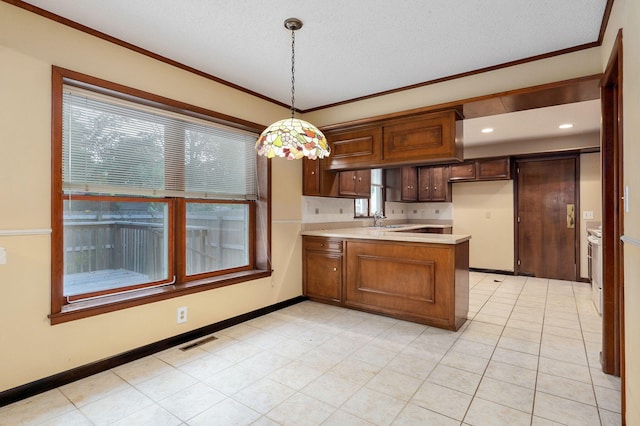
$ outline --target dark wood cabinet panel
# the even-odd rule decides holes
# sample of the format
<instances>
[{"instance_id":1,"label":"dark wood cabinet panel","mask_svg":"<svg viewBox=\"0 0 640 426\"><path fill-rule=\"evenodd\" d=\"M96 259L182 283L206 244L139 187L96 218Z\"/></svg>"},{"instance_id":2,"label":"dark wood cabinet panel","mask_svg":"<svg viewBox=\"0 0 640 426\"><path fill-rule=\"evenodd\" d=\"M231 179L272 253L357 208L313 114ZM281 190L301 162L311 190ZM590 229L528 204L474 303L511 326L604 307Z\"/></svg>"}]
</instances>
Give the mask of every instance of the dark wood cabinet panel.
<instances>
[{"instance_id":1,"label":"dark wood cabinet panel","mask_svg":"<svg viewBox=\"0 0 640 426\"><path fill-rule=\"evenodd\" d=\"M456 331L465 321L468 311L468 242L455 245L420 244L395 242L356 241L346 241L346 274L344 300L346 306L381 313L399 318L436 326Z\"/></svg>"},{"instance_id":2,"label":"dark wood cabinet panel","mask_svg":"<svg viewBox=\"0 0 640 426\"><path fill-rule=\"evenodd\" d=\"M395 241L384 241L303 236L303 294L313 300L372 312L452 330L458 330L466 320L469 306L469 241L455 244L414 243Z\"/></svg>"},{"instance_id":3,"label":"dark wood cabinet panel","mask_svg":"<svg viewBox=\"0 0 640 426\"><path fill-rule=\"evenodd\" d=\"M390 122L384 125L383 130L384 139L383 150L383 159L390 164L409 164L418 162L427 163L435 160L439 161L462 160L462 145L456 141L456 134L462 130L456 128L456 112L452 110L438 113L434 113Z\"/></svg>"},{"instance_id":4,"label":"dark wood cabinet panel","mask_svg":"<svg viewBox=\"0 0 640 426\"><path fill-rule=\"evenodd\" d=\"M325 196L336 197L340 194L338 190L339 184L339 178L338 173L326 170L324 166L326 159L311 160L305 157L302 161L303 169L303 178L302 187L303 195L310 196Z\"/></svg>"},{"instance_id":5,"label":"dark wood cabinet panel","mask_svg":"<svg viewBox=\"0 0 640 426\"><path fill-rule=\"evenodd\" d=\"M331 148L331 155L327 158L326 169L335 171L370 168L393 167L455 161L462 161L462 121L455 110L450 110L375 121L342 127L336 127L323 130Z\"/></svg>"},{"instance_id":6,"label":"dark wood cabinet panel","mask_svg":"<svg viewBox=\"0 0 640 426\"><path fill-rule=\"evenodd\" d=\"M339 173L340 184L339 187L339 195L343 197L370 198L371 190L371 174L370 170L358 170L356 171L347 171Z\"/></svg>"},{"instance_id":7,"label":"dark wood cabinet panel","mask_svg":"<svg viewBox=\"0 0 640 426\"><path fill-rule=\"evenodd\" d=\"M327 138L331 148L331 153L326 164L326 168L330 170L344 170L358 168L366 168L381 162L382 158L382 128L378 126L364 128L336 130L324 132Z\"/></svg>"},{"instance_id":8,"label":"dark wood cabinet panel","mask_svg":"<svg viewBox=\"0 0 640 426\"><path fill-rule=\"evenodd\" d=\"M317 196L321 196L320 175L320 162L317 160L311 160L305 157L302 162L303 168L303 195Z\"/></svg>"},{"instance_id":9,"label":"dark wood cabinet panel","mask_svg":"<svg viewBox=\"0 0 640 426\"><path fill-rule=\"evenodd\" d=\"M449 183L448 166L433 166L429 167L419 167L419 182L418 201L445 202L451 201L451 188Z\"/></svg>"},{"instance_id":10,"label":"dark wood cabinet panel","mask_svg":"<svg viewBox=\"0 0 640 426\"><path fill-rule=\"evenodd\" d=\"M417 201L418 197L418 169L415 167L403 167L401 170L401 201Z\"/></svg>"},{"instance_id":11,"label":"dark wood cabinet panel","mask_svg":"<svg viewBox=\"0 0 640 426\"><path fill-rule=\"evenodd\" d=\"M511 178L511 166L510 157L470 160L460 164L450 165L449 178L450 182L472 181L483 180L502 180Z\"/></svg>"},{"instance_id":12,"label":"dark wood cabinet panel","mask_svg":"<svg viewBox=\"0 0 640 426\"><path fill-rule=\"evenodd\" d=\"M450 172L449 181L457 181L476 180L476 165L475 161L468 161L460 164L456 164L450 165Z\"/></svg>"},{"instance_id":13,"label":"dark wood cabinet panel","mask_svg":"<svg viewBox=\"0 0 640 426\"><path fill-rule=\"evenodd\" d=\"M477 161L477 180L489 180L510 179L511 175L510 170L510 161L508 157L495 159L481 160Z\"/></svg>"},{"instance_id":14,"label":"dark wood cabinet panel","mask_svg":"<svg viewBox=\"0 0 640 426\"><path fill-rule=\"evenodd\" d=\"M426 202L451 202L451 187L448 180L448 166L444 165L442 166L408 167L386 170L386 201L415 202L413 201Z\"/></svg>"},{"instance_id":15,"label":"dark wood cabinet panel","mask_svg":"<svg viewBox=\"0 0 640 426\"><path fill-rule=\"evenodd\" d=\"M303 292L305 296L315 300L332 303L339 303L342 301L343 277L343 261L342 248L343 242L339 240L320 237L305 237L303 239Z\"/></svg>"}]
</instances>

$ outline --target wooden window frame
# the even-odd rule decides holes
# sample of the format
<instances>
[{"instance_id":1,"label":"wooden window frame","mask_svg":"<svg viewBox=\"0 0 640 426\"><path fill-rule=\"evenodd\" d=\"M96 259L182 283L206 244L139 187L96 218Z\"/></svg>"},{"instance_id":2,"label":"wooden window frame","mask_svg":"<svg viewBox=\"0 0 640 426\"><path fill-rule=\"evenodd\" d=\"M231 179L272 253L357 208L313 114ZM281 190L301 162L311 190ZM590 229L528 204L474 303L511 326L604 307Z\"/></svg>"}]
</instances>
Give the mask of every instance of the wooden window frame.
<instances>
[{"instance_id":1,"label":"wooden window frame","mask_svg":"<svg viewBox=\"0 0 640 426\"><path fill-rule=\"evenodd\" d=\"M63 294L64 260L64 244L63 202L65 198L62 187L62 122L63 112L62 103L63 85L70 82L81 87L90 86L102 90L109 95L129 99L134 98L142 100L153 106L161 106L171 111L187 114L243 130L260 133L264 126L209 110L73 71L52 66L52 107L51 204L51 310L49 318L52 325L137 306L271 276L271 161L263 157L257 157L258 200L254 201L237 201L249 205L249 264L242 267L191 276L187 276L185 262L176 254L185 248L186 243L182 241L186 231L180 229L186 224L186 203L193 200L176 198L164 198L158 199L169 203L169 227L173 238L169 238L169 271L177 276L175 282L159 287L149 287L68 303ZM224 200L207 200L216 203L229 203L234 201Z\"/></svg>"}]
</instances>

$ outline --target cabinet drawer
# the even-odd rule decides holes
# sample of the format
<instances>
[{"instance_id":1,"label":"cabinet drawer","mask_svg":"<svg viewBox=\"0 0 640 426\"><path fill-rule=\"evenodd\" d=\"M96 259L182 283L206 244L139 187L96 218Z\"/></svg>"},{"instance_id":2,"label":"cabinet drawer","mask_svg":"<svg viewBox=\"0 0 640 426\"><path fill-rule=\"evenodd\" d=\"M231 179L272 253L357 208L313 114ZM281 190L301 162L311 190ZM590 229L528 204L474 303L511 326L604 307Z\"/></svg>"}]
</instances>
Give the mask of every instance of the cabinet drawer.
<instances>
[{"instance_id":1,"label":"cabinet drawer","mask_svg":"<svg viewBox=\"0 0 640 426\"><path fill-rule=\"evenodd\" d=\"M452 181L475 180L476 176L476 167L475 162L466 162L461 164L450 165L450 173L449 180Z\"/></svg>"},{"instance_id":2,"label":"cabinet drawer","mask_svg":"<svg viewBox=\"0 0 640 426\"><path fill-rule=\"evenodd\" d=\"M498 159L486 160L478 161L477 170L477 178L480 180L485 180L510 179L510 163L509 158L500 158Z\"/></svg>"},{"instance_id":3,"label":"cabinet drawer","mask_svg":"<svg viewBox=\"0 0 640 426\"><path fill-rule=\"evenodd\" d=\"M321 237L303 237L303 249L308 250L329 251L342 252L342 240L332 239Z\"/></svg>"}]
</instances>

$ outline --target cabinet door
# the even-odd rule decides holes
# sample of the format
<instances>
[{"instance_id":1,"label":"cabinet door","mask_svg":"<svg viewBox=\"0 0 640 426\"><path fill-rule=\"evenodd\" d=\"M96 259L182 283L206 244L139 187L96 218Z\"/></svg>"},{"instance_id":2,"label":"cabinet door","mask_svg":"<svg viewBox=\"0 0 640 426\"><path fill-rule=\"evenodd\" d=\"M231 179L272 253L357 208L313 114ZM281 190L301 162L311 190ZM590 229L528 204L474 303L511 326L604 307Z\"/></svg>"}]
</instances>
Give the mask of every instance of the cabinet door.
<instances>
[{"instance_id":1,"label":"cabinet door","mask_svg":"<svg viewBox=\"0 0 640 426\"><path fill-rule=\"evenodd\" d=\"M415 167L403 167L401 171L401 180L402 184L401 191L401 201L417 201L418 197L418 169Z\"/></svg>"},{"instance_id":2,"label":"cabinet door","mask_svg":"<svg viewBox=\"0 0 640 426\"><path fill-rule=\"evenodd\" d=\"M431 167L419 167L419 182L418 201L431 201L432 197L432 190Z\"/></svg>"},{"instance_id":3,"label":"cabinet door","mask_svg":"<svg viewBox=\"0 0 640 426\"><path fill-rule=\"evenodd\" d=\"M477 178L480 180L489 180L510 179L510 162L508 157L502 158L487 160L479 160L477 163Z\"/></svg>"},{"instance_id":4,"label":"cabinet door","mask_svg":"<svg viewBox=\"0 0 640 426\"><path fill-rule=\"evenodd\" d=\"M360 170L358 171L347 171L339 173L340 177L339 196L350 197L369 198L371 189L371 179L369 170Z\"/></svg>"},{"instance_id":5,"label":"cabinet door","mask_svg":"<svg viewBox=\"0 0 640 426\"><path fill-rule=\"evenodd\" d=\"M470 161L459 164L455 164L450 166L450 174L449 181L471 181L476 179L476 165L474 161Z\"/></svg>"},{"instance_id":6,"label":"cabinet door","mask_svg":"<svg viewBox=\"0 0 640 426\"><path fill-rule=\"evenodd\" d=\"M305 296L330 301L337 302L341 302L342 286L342 253L336 253L326 252L305 250L304 265L304 277L303 284Z\"/></svg>"},{"instance_id":7,"label":"cabinet door","mask_svg":"<svg viewBox=\"0 0 640 426\"><path fill-rule=\"evenodd\" d=\"M321 196L320 179L320 162L317 160L311 160L305 157L302 162L303 168L303 195L312 196Z\"/></svg>"},{"instance_id":8,"label":"cabinet door","mask_svg":"<svg viewBox=\"0 0 640 426\"><path fill-rule=\"evenodd\" d=\"M363 198L370 198L371 194L371 170L360 170L356 172L356 196Z\"/></svg>"},{"instance_id":9,"label":"cabinet door","mask_svg":"<svg viewBox=\"0 0 640 426\"><path fill-rule=\"evenodd\" d=\"M447 202L451 200L451 188L448 182L448 166L433 166L431 167L421 167L419 171L419 187L418 200L420 201Z\"/></svg>"},{"instance_id":10,"label":"cabinet door","mask_svg":"<svg viewBox=\"0 0 640 426\"><path fill-rule=\"evenodd\" d=\"M325 134L331 148L331 154L327 160L327 170L343 170L358 167L370 167L381 162L382 158L382 126L371 127L356 129L346 129L338 131L327 131Z\"/></svg>"},{"instance_id":11,"label":"cabinet door","mask_svg":"<svg viewBox=\"0 0 640 426\"><path fill-rule=\"evenodd\" d=\"M430 168L431 172L431 183L432 187L431 196L431 201L451 201L451 193L450 186L448 182L448 166L435 166Z\"/></svg>"},{"instance_id":12,"label":"cabinet door","mask_svg":"<svg viewBox=\"0 0 640 426\"><path fill-rule=\"evenodd\" d=\"M338 177L338 173L325 170L325 163L326 159L311 160L307 158L303 158L303 195L312 196L325 196L336 197L339 195L338 190L338 186L339 182Z\"/></svg>"},{"instance_id":13,"label":"cabinet door","mask_svg":"<svg viewBox=\"0 0 640 426\"><path fill-rule=\"evenodd\" d=\"M456 114L454 110L438 113L432 113L406 119L398 120L385 125L383 130L384 138L384 145L383 156L385 163L394 164L424 162L436 159L441 160L456 159L462 154L456 144Z\"/></svg>"}]
</instances>

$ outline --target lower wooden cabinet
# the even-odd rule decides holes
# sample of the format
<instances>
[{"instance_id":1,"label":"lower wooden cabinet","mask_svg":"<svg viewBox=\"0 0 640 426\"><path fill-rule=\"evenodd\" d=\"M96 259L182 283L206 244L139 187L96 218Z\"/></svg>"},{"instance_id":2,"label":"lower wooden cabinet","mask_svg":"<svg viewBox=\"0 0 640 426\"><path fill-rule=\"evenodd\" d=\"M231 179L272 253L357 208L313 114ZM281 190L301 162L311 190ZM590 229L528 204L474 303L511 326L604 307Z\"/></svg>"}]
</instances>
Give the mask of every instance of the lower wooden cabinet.
<instances>
[{"instance_id":1,"label":"lower wooden cabinet","mask_svg":"<svg viewBox=\"0 0 640 426\"><path fill-rule=\"evenodd\" d=\"M343 268L342 241L320 237L303 237L303 294L313 300L332 303L340 303L342 299Z\"/></svg>"},{"instance_id":2,"label":"lower wooden cabinet","mask_svg":"<svg viewBox=\"0 0 640 426\"><path fill-rule=\"evenodd\" d=\"M380 313L402 319L426 324L451 330L457 330L467 320L469 296L468 254L469 246L468 241L454 245L361 240L347 242L345 294L345 306Z\"/></svg>"},{"instance_id":3,"label":"lower wooden cabinet","mask_svg":"<svg viewBox=\"0 0 640 426\"><path fill-rule=\"evenodd\" d=\"M303 236L303 285L304 295L313 300L357 309L456 331L466 321L469 304L469 241L456 244L415 243L408 242L353 239L341 240L334 238Z\"/></svg>"}]
</instances>

